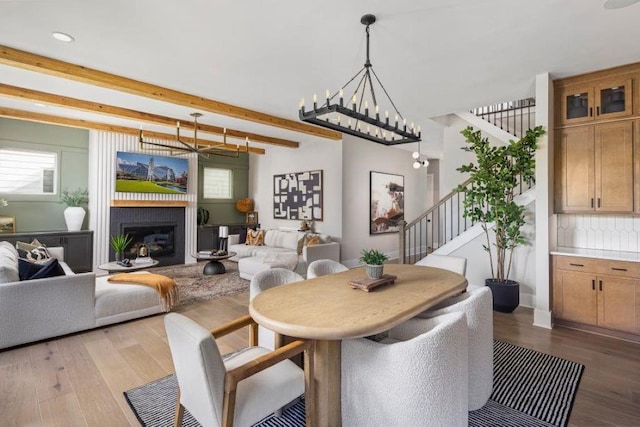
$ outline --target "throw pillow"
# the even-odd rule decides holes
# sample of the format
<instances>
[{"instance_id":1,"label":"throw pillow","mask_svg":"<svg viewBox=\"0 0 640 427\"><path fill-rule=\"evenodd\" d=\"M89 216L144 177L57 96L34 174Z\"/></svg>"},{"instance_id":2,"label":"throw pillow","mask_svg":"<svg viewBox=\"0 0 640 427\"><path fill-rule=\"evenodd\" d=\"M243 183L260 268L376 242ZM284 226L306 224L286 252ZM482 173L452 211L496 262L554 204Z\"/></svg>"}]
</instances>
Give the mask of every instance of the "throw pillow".
<instances>
[{"instance_id":1,"label":"throw pillow","mask_svg":"<svg viewBox=\"0 0 640 427\"><path fill-rule=\"evenodd\" d=\"M241 228L240 232L239 233L239 243L242 244L246 244L246 242L248 230L255 230L255 228Z\"/></svg>"},{"instance_id":2,"label":"throw pillow","mask_svg":"<svg viewBox=\"0 0 640 427\"><path fill-rule=\"evenodd\" d=\"M57 259L52 258L44 264L40 265L34 265L35 267L39 267L37 271L33 271L36 269L29 269L31 273L28 277L22 278L21 276L21 280L30 280L61 276L66 275L62 267L59 263ZM21 268L20 272L22 273L22 265L30 262L23 260L19 260L20 268ZM27 272L25 266L25 275Z\"/></svg>"},{"instance_id":3,"label":"throw pillow","mask_svg":"<svg viewBox=\"0 0 640 427\"><path fill-rule=\"evenodd\" d=\"M264 238L265 230L248 230L247 233L246 245L260 246L264 245Z\"/></svg>"},{"instance_id":4,"label":"throw pillow","mask_svg":"<svg viewBox=\"0 0 640 427\"><path fill-rule=\"evenodd\" d=\"M43 265L38 264L34 263L22 258L18 258L18 266L19 278L22 282L22 280L28 280L32 276L38 272L43 268Z\"/></svg>"},{"instance_id":5,"label":"throw pillow","mask_svg":"<svg viewBox=\"0 0 640 427\"><path fill-rule=\"evenodd\" d=\"M306 234L305 239L304 246L312 246L317 245L321 243L320 238L320 236L316 234Z\"/></svg>"},{"instance_id":6,"label":"throw pillow","mask_svg":"<svg viewBox=\"0 0 640 427\"><path fill-rule=\"evenodd\" d=\"M19 257L33 263L37 263L40 264L45 263L52 258L50 254L45 246L40 246L30 250L18 249Z\"/></svg>"},{"instance_id":7,"label":"throw pillow","mask_svg":"<svg viewBox=\"0 0 640 427\"><path fill-rule=\"evenodd\" d=\"M303 251L303 247L305 242L306 236L306 234L305 234L298 240L297 247L297 254L300 255L301 255Z\"/></svg>"}]
</instances>

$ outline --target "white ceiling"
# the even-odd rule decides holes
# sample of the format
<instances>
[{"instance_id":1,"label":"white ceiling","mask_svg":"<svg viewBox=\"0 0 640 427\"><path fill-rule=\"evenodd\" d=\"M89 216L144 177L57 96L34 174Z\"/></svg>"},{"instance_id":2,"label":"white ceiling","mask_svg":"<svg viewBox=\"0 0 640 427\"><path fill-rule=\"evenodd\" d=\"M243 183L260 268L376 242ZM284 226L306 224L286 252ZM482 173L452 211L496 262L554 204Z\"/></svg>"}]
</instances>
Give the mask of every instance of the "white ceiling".
<instances>
[{"instance_id":1,"label":"white ceiling","mask_svg":"<svg viewBox=\"0 0 640 427\"><path fill-rule=\"evenodd\" d=\"M371 27L371 58L375 70L403 114L423 127L423 152L438 135L438 126L427 118L487 104L532 96L536 74L547 72L557 78L640 61L640 4L617 10L604 10L601 0L332 0L316 1L282 0L273 1L151 0L0 0L0 44L228 103L296 120L299 99L339 88L363 66L365 41L364 28L359 21L364 13L374 13L379 20ZM190 109L0 65L0 82L189 120ZM200 122L300 141L311 141L319 138L206 113ZM138 127L137 123L51 107L44 109L27 102L0 98L1 106ZM75 43L62 43L50 37L53 30L74 35ZM145 129L173 130L145 125Z\"/></svg>"}]
</instances>

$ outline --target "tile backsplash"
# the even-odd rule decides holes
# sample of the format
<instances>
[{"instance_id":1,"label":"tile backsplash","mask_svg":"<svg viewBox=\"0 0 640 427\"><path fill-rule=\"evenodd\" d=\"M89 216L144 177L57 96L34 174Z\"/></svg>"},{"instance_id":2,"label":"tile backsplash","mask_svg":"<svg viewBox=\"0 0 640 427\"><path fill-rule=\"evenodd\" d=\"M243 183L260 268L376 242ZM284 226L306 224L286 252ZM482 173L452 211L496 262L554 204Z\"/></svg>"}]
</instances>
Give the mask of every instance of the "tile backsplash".
<instances>
[{"instance_id":1,"label":"tile backsplash","mask_svg":"<svg viewBox=\"0 0 640 427\"><path fill-rule=\"evenodd\" d=\"M640 251L640 217L608 215L593 215L557 214L557 245L561 247L569 247L621 251L636 252Z\"/></svg>"}]
</instances>

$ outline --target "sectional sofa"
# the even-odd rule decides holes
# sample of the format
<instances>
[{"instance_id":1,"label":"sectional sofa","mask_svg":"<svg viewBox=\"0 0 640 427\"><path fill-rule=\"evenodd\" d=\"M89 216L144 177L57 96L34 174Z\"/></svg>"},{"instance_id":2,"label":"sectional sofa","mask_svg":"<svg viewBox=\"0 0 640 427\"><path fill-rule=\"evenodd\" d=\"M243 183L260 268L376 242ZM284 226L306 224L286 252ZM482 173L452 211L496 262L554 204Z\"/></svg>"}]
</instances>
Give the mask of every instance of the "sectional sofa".
<instances>
[{"instance_id":1,"label":"sectional sofa","mask_svg":"<svg viewBox=\"0 0 640 427\"><path fill-rule=\"evenodd\" d=\"M48 248L50 253L58 259L66 274L61 276L39 279L20 281L18 273L18 253L11 243L2 241L0 245L0 349L98 327L163 312L157 292L149 287L131 284L113 284L107 281L107 276L96 277L95 273L74 274L63 261L63 248Z\"/></svg>"}]
</instances>

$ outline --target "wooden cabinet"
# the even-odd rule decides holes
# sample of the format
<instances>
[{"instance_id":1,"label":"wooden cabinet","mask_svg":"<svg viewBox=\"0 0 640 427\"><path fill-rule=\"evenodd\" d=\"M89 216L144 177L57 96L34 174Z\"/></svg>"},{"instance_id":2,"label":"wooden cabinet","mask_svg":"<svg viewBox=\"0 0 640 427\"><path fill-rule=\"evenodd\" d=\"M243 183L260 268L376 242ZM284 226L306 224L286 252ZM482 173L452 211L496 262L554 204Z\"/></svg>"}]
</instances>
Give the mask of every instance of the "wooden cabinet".
<instances>
[{"instance_id":1,"label":"wooden cabinet","mask_svg":"<svg viewBox=\"0 0 640 427\"><path fill-rule=\"evenodd\" d=\"M29 243L35 239L48 247L56 247L60 246L64 248L64 256L66 264L76 273L89 272L93 270L93 231L79 231L73 232L57 231L51 232L35 232L19 233L0 236L0 240L4 240L9 242L14 245L16 242L21 241Z\"/></svg>"},{"instance_id":2,"label":"wooden cabinet","mask_svg":"<svg viewBox=\"0 0 640 427\"><path fill-rule=\"evenodd\" d=\"M566 256L553 256L553 310L554 318L575 323L629 333L640 334L640 263L603 260Z\"/></svg>"},{"instance_id":3,"label":"wooden cabinet","mask_svg":"<svg viewBox=\"0 0 640 427\"><path fill-rule=\"evenodd\" d=\"M632 79L625 77L617 77L607 79L561 87L557 90L556 105L556 122L561 125L567 125L585 123L601 120L631 116L633 100Z\"/></svg>"},{"instance_id":4,"label":"wooden cabinet","mask_svg":"<svg viewBox=\"0 0 640 427\"><path fill-rule=\"evenodd\" d=\"M202 250L217 249L219 246L218 233L219 225L205 225L203 226L198 226L197 233L197 249ZM240 234L242 229L255 228L259 228L261 224L254 224L250 225L246 224L220 224L229 226L229 235Z\"/></svg>"},{"instance_id":5,"label":"wooden cabinet","mask_svg":"<svg viewBox=\"0 0 640 427\"><path fill-rule=\"evenodd\" d=\"M616 213L632 213L634 209L634 154L633 121L619 121L615 122L561 129L556 132L555 145L555 210L559 213L597 212Z\"/></svg>"}]
</instances>

